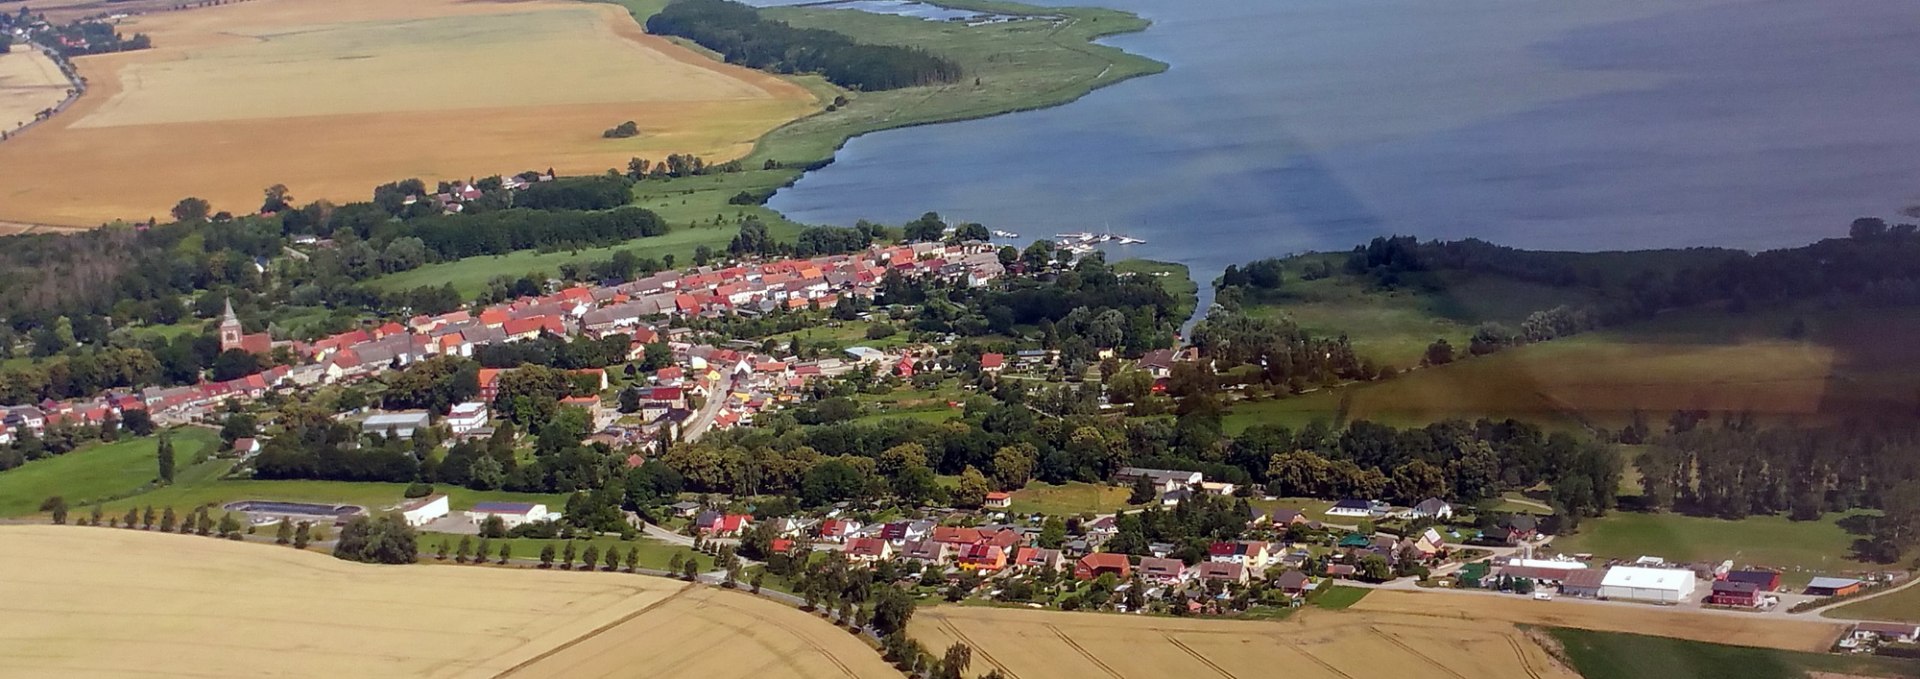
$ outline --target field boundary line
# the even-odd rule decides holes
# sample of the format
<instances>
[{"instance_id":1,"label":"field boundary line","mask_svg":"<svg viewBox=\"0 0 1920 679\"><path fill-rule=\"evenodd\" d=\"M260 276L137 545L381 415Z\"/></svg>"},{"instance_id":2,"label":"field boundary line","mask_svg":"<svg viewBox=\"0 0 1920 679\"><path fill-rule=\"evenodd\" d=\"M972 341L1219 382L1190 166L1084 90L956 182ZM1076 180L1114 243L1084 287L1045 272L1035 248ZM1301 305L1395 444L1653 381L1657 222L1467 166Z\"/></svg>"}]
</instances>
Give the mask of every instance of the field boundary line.
<instances>
[{"instance_id":1,"label":"field boundary line","mask_svg":"<svg viewBox=\"0 0 1920 679\"><path fill-rule=\"evenodd\" d=\"M1122 675L1096 657L1053 624L1045 624L1046 628L1051 631L1066 644L1108 675L1116 679L1125 679Z\"/></svg>"},{"instance_id":2,"label":"field boundary line","mask_svg":"<svg viewBox=\"0 0 1920 679\"><path fill-rule=\"evenodd\" d=\"M1281 639L1282 647L1290 648L1320 667L1337 676L1347 679L1357 679L1357 678L1308 651L1304 646L1290 639Z\"/></svg>"},{"instance_id":3,"label":"field boundary line","mask_svg":"<svg viewBox=\"0 0 1920 679\"><path fill-rule=\"evenodd\" d=\"M1407 644L1376 626L1369 625L1368 630L1374 634L1406 652L1430 664L1457 679L1470 679L1464 675Z\"/></svg>"},{"instance_id":4,"label":"field boundary line","mask_svg":"<svg viewBox=\"0 0 1920 679\"><path fill-rule=\"evenodd\" d=\"M803 631L782 623L773 622L774 627L791 635L835 665L848 679L858 679L860 675L823 645ZM752 616L753 612L717 599L711 599L707 603ZM743 632L751 636L748 627L715 620L709 620L716 624ZM838 628L837 624L833 627Z\"/></svg>"},{"instance_id":5,"label":"field boundary line","mask_svg":"<svg viewBox=\"0 0 1920 679\"><path fill-rule=\"evenodd\" d=\"M1171 644L1224 677L1231 679L1240 679L1236 675L1222 667L1169 633L1163 633L1163 637Z\"/></svg>"},{"instance_id":6,"label":"field boundary line","mask_svg":"<svg viewBox=\"0 0 1920 679\"><path fill-rule=\"evenodd\" d=\"M1503 635L1514 651L1521 666L1531 679L1544 679L1543 675L1533 665L1520 640L1511 634Z\"/></svg>"},{"instance_id":7,"label":"field boundary line","mask_svg":"<svg viewBox=\"0 0 1920 679\"><path fill-rule=\"evenodd\" d=\"M975 642L956 627L949 618L941 617L940 624L957 639L965 643L990 663L1001 670L1009 679L1019 679L1018 675L1010 668L987 652L984 646Z\"/></svg>"},{"instance_id":8,"label":"field boundary line","mask_svg":"<svg viewBox=\"0 0 1920 679\"><path fill-rule=\"evenodd\" d=\"M626 615L595 628L587 633L551 648L494 675L494 679L500 679L521 671L534 664L599 635L613 628L640 617L685 594L695 586L690 583L673 593Z\"/></svg>"}]
</instances>

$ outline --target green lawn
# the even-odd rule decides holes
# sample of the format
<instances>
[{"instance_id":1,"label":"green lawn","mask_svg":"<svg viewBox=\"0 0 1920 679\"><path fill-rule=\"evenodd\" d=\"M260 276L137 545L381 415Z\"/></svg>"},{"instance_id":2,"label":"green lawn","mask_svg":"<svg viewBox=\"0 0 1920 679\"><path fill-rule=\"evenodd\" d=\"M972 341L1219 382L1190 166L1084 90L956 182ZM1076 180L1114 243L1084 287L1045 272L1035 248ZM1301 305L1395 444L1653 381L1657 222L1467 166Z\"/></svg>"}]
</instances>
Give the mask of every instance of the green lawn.
<instances>
[{"instance_id":1,"label":"green lawn","mask_svg":"<svg viewBox=\"0 0 1920 679\"><path fill-rule=\"evenodd\" d=\"M777 239L790 240L800 227L764 206L737 206L726 201L741 191L764 195L798 180L802 168L830 159L848 138L878 130L983 117L1068 103L1097 88L1166 69L1164 64L1091 42L1101 36L1143 30L1148 23L1131 14L1098 8L1046 8L973 0L946 0L943 4L1008 13L1064 16L1064 21L1031 20L974 26L844 10L785 8L765 11L765 15L800 27L842 31L866 43L912 45L956 60L968 76L959 83L875 92L852 92L835 87L816 76L787 77L826 101L845 96L848 104L792 122L765 135L743 162L746 172L662 181L646 180L635 185L635 204L656 211L673 229L667 234L608 247L549 253L523 252L437 264L371 280L372 285L387 290L451 283L464 294L477 294L494 275L518 275L537 270L553 275L562 263L603 261L620 249L656 259L671 253L684 266L700 244L722 251L737 231L737 219L757 215ZM642 22L666 4L661 0L614 0ZM769 159L781 168L763 169Z\"/></svg>"},{"instance_id":2,"label":"green lawn","mask_svg":"<svg viewBox=\"0 0 1920 679\"><path fill-rule=\"evenodd\" d=\"M0 516L17 516L37 513L41 502L53 495L61 495L75 511L93 502L132 495L145 489L156 479L158 468L156 453L158 436L92 444L67 454L37 461L0 473ZM220 444L219 436L210 430L190 426L174 431L172 435L176 458L183 467L177 471L176 480L183 481L213 464L190 467L186 463L202 453L209 453Z\"/></svg>"},{"instance_id":3,"label":"green lawn","mask_svg":"<svg viewBox=\"0 0 1920 679\"><path fill-rule=\"evenodd\" d=\"M1920 623L1920 586L1913 586L1897 592L1823 611L1822 616L1845 619L1856 619Z\"/></svg>"},{"instance_id":4,"label":"green lawn","mask_svg":"<svg viewBox=\"0 0 1920 679\"><path fill-rule=\"evenodd\" d=\"M1333 586L1326 591L1315 596L1311 603L1315 606L1328 610L1339 610L1347 608L1358 602L1368 594L1371 590L1364 588L1345 586Z\"/></svg>"},{"instance_id":5,"label":"green lawn","mask_svg":"<svg viewBox=\"0 0 1920 679\"><path fill-rule=\"evenodd\" d=\"M1805 679L1809 672L1818 671L1858 677L1920 677L1920 661L1800 652L1726 645L1633 634L1554 628L1548 631L1561 646L1568 661L1585 679L1638 679L1657 677L1664 679Z\"/></svg>"},{"instance_id":6,"label":"green lawn","mask_svg":"<svg viewBox=\"0 0 1920 679\"><path fill-rule=\"evenodd\" d=\"M1780 569L1787 584L1803 583L1812 576L1866 568L1864 564L1847 559L1854 537L1836 523L1847 515L1830 513L1821 521L1793 522L1782 516L1752 517L1737 521L1669 514L1616 512L1605 517L1583 521L1577 534L1555 538L1550 551L1568 554L1591 553L1600 558L1634 558L1644 555L1659 556L1673 562L1684 562L1733 560L1738 567L1752 566Z\"/></svg>"},{"instance_id":7,"label":"green lawn","mask_svg":"<svg viewBox=\"0 0 1920 679\"><path fill-rule=\"evenodd\" d=\"M1057 485L1036 481L1021 489L1013 492L1013 502L1010 512L1017 514L1037 513L1064 517L1086 513L1101 514L1113 513L1129 507L1127 503L1132 490L1128 487L1074 482Z\"/></svg>"}]
</instances>

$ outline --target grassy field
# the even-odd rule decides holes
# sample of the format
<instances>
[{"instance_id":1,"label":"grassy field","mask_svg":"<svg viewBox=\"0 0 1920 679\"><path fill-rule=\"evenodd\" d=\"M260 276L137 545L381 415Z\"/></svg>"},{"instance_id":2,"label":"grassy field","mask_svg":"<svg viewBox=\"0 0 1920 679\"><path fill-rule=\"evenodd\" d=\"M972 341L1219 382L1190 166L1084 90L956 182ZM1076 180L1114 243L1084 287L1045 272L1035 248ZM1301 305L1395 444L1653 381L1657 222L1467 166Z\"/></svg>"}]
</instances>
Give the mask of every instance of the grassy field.
<instances>
[{"instance_id":1,"label":"grassy field","mask_svg":"<svg viewBox=\"0 0 1920 679\"><path fill-rule=\"evenodd\" d=\"M1831 609L1822 612L1822 616L1843 619L1853 619L1920 623L1920 586L1909 586L1903 590Z\"/></svg>"},{"instance_id":2,"label":"grassy field","mask_svg":"<svg viewBox=\"0 0 1920 679\"><path fill-rule=\"evenodd\" d=\"M63 496L76 513L91 502L134 495L150 487L157 475L157 436L93 444L67 454L37 461L0 473L0 516L15 516L36 513L42 501L53 495ZM186 462L202 454L212 452L221 442L212 430L190 427L176 430L172 436L176 459L182 464L175 479L184 482L196 471L205 472L213 463L190 470Z\"/></svg>"},{"instance_id":3,"label":"grassy field","mask_svg":"<svg viewBox=\"0 0 1920 679\"><path fill-rule=\"evenodd\" d=\"M879 678L899 676L857 638L786 606L750 596L656 577L540 569L365 565L283 547L138 531L47 526L0 526L0 639L0 676L203 676L213 666L223 675L309 677L529 677L696 676L717 679L763 676Z\"/></svg>"},{"instance_id":4,"label":"grassy field","mask_svg":"<svg viewBox=\"0 0 1920 679\"><path fill-rule=\"evenodd\" d=\"M1365 419L1407 426L1456 417L1513 417L1555 428L1625 425L1636 407L1656 420L1675 410L1750 411L1762 419L1831 422L1858 416L1907 417L1916 406L1913 385L1920 376L1920 347L1879 339L1920 331L1920 312L1909 310L1806 310L1745 314L1717 312L1675 313L1655 320L1514 349L1435 368L1418 370L1379 382L1323 390L1296 397L1235 404L1225 422L1231 432L1262 421L1299 425L1317 418L1331 420L1344 409L1348 420ZM1810 332L1805 340L1785 338L1785 330L1796 318L1806 321Z\"/></svg>"},{"instance_id":5,"label":"grassy field","mask_svg":"<svg viewBox=\"0 0 1920 679\"><path fill-rule=\"evenodd\" d=\"M1017 514L1038 513L1064 517L1082 514L1103 514L1112 513L1132 506L1127 503L1131 492L1129 487L1077 482L1055 485L1036 481L1013 493L1013 502L1010 512Z\"/></svg>"},{"instance_id":6,"label":"grassy field","mask_svg":"<svg viewBox=\"0 0 1920 679\"><path fill-rule=\"evenodd\" d=\"M409 177L433 181L551 168L563 174L597 174L637 156L658 159L670 153L692 153L718 161L743 156L766 131L823 107L808 88L762 73L717 62L644 32L621 7L554 0L497 3L426 0L405 3L347 0L318 5L290 0L255 0L199 10L140 15L120 29L148 33L156 46L149 50L82 58L77 63L93 87L73 109L0 149L0 219L75 226L164 215L182 196L199 196L236 213L254 210L265 186L283 182L297 199L365 200L376 184ZM642 133L627 139L605 139L600 132L629 119ZM167 172L185 160L194 163L195 172ZM325 140L288 146L285 139Z\"/></svg>"},{"instance_id":7,"label":"grassy field","mask_svg":"<svg viewBox=\"0 0 1920 679\"><path fill-rule=\"evenodd\" d=\"M1371 590L1365 588L1341 586L1332 586L1328 591L1315 597L1312 602L1314 606L1328 610L1340 610L1348 608L1362 600Z\"/></svg>"},{"instance_id":8,"label":"grassy field","mask_svg":"<svg viewBox=\"0 0 1920 679\"><path fill-rule=\"evenodd\" d=\"M1788 651L1718 644L1635 634L1552 628L1547 632L1561 648L1564 656L1585 679L1639 679L1645 677L1669 677L1675 679L1804 679L1811 672L1824 672L1849 677L1920 677L1920 661Z\"/></svg>"},{"instance_id":9,"label":"grassy field","mask_svg":"<svg viewBox=\"0 0 1920 679\"><path fill-rule=\"evenodd\" d=\"M741 191L764 196L797 180L802 168L828 160L848 138L879 130L982 117L1067 103L1097 88L1137 76L1162 71L1165 65L1090 41L1101 36L1142 30L1147 22L1127 13L1095 8L1039 8L1003 3L951 0L945 4L1019 14L1041 14L1066 17L1063 21L1029 20L976 26L854 11L793 8L771 9L764 14L799 27L833 30L869 43L913 45L956 60L968 75L958 84L858 93L837 88L815 76L782 78L822 103L845 96L847 105L796 120L760 137L743 163L749 170L735 174L640 182L635 189L635 204L657 211L675 230L667 235L606 248L544 254L526 253L433 265L372 281L381 288L396 289L451 282L464 293L476 292L491 276L540 270L552 273L561 263L606 260L617 250L628 250L644 258L673 254L678 262L687 262L700 244L721 251L737 232L737 220L757 216L777 239L788 239L802 227L764 206L733 206L726 201ZM662 0L612 0L642 22L665 5ZM776 161L778 169L764 169L767 160Z\"/></svg>"},{"instance_id":10,"label":"grassy field","mask_svg":"<svg viewBox=\"0 0 1920 679\"><path fill-rule=\"evenodd\" d=\"M1829 513L1821 521L1793 522L1782 516L1763 516L1734 521L1669 514L1615 512L1605 517L1583 521L1577 534L1555 538L1550 550L1564 554L1591 553L1602 558L1632 558L1652 554L1674 562L1719 561L1730 559L1737 565L1782 569L1784 581L1790 585L1799 584L1816 575L1866 569L1867 565L1847 559L1854 537L1837 524L1846 515Z\"/></svg>"},{"instance_id":11,"label":"grassy field","mask_svg":"<svg viewBox=\"0 0 1920 679\"><path fill-rule=\"evenodd\" d=\"M1523 677L1569 679L1578 676L1558 664L1511 623L1458 619L1439 625L1413 616L1307 609L1274 621L1107 615L979 606L943 606L920 609L910 623L910 634L930 648L944 648L958 640L973 647L972 675L996 669L1011 677L1283 677L1306 679L1336 679L1366 677Z\"/></svg>"}]
</instances>

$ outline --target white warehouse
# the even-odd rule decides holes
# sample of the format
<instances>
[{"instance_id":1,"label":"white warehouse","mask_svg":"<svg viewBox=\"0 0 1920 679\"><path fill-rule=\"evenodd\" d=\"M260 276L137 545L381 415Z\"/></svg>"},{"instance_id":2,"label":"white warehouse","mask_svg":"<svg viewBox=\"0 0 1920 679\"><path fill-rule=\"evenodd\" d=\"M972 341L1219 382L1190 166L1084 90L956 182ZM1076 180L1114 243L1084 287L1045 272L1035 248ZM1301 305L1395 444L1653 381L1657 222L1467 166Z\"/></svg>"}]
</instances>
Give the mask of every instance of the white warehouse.
<instances>
[{"instance_id":1,"label":"white warehouse","mask_svg":"<svg viewBox=\"0 0 1920 679\"><path fill-rule=\"evenodd\" d=\"M435 494L425 497L413 499L403 503L398 507L404 519L410 526L419 527L441 518L448 516L450 512L448 496L444 494Z\"/></svg>"},{"instance_id":2,"label":"white warehouse","mask_svg":"<svg viewBox=\"0 0 1920 679\"><path fill-rule=\"evenodd\" d=\"M1695 574L1691 570L1626 566L1616 566L1608 571L1602 581L1599 593L1600 598L1609 599L1642 601L1673 604L1688 600L1694 594L1696 582Z\"/></svg>"}]
</instances>

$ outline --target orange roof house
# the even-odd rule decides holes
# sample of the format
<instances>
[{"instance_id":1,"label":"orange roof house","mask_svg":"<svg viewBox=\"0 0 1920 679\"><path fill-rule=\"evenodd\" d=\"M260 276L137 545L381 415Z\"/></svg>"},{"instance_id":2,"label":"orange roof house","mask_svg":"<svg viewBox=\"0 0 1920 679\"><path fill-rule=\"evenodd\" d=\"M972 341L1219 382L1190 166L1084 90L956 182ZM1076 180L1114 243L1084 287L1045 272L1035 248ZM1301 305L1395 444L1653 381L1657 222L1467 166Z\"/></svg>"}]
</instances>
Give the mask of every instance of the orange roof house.
<instances>
[{"instance_id":1,"label":"orange roof house","mask_svg":"<svg viewBox=\"0 0 1920 679\"><path fill-rule=\"evenodd\" d=\"M1132 568L1127 556L1123 554L1103 552L1089 554L1078 560L1075 567L1075 578L1082 580L1091 580L1111 572L1122 580L1130 579Z\"/></svg>"}]
</instances>

